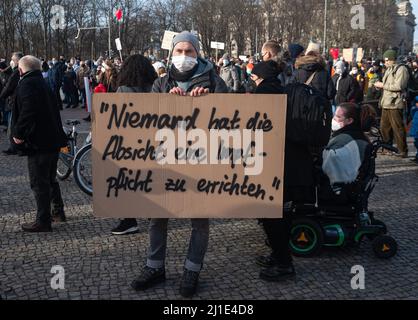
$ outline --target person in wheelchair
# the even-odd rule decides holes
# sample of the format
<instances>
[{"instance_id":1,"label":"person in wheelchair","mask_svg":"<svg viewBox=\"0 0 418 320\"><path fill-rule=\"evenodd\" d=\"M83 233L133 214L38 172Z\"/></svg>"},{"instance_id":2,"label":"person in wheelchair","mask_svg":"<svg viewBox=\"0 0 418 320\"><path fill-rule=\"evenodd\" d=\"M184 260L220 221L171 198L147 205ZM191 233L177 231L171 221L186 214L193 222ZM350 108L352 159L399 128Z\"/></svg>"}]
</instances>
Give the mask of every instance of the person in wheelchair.
<instances>
[{"instance_id":1,"label":"person in wheelchair","mask_svg":"<svg viewBox=\"0 0 418 320\"><path fill-rule=\"evenodd\" d=\"M360 106L354 103L342 103L337 107L335 115L332 122L332 127L333 133L330 141L323 152L321 182L320 181L319 196L320 202L329 205L344 205L353 203L356 199L358 193L361 192L361 182L366 176L369 170L372 150L372 144L364 132L368 132L375 122L375 114L373 108L368 105Z\"/></svg>"}]
</instances>

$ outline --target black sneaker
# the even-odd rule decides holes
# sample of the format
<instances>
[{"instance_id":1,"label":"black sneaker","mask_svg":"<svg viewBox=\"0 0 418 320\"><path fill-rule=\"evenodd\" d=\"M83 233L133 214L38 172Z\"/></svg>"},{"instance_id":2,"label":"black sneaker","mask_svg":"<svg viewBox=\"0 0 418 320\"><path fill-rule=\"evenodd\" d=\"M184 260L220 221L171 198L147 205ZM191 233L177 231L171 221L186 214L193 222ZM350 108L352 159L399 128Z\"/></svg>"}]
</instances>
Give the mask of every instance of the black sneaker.
<instances>
[{"instance_id":1,"label":"black sneaker","mask_svg":"<svg viewBox=\"0 0 418 320\"><path fill-rule=\"evenodd\" d=\"M258 256L256 259L256 264L261 267L268 268L274 266L276 263L274 259L271 255L267 256Z\"/></svg>"},{"instance_id":2,"label":"black sneaker","mask_svg":"<svg viewBox=\"0 0 418 320\"><path fill-rule=\"evenodd\" d=\"M141 291L145 290L166 280L165 272L165 268L156 269L145 266L141 274L138 278L131 283L131 287L136 291Z\"/></svg>"},{"instance_id":3,"label":"black sneaker","mask_svg":"<svg viewBox=\"0 0 418 320\"><path fill-rule=\"evenodd\" d=\"M190 298L196 293L199 277L199 273L185 269L183 275L181 282L180 289L180 294L185 298Z\"/></svg>"},{"instance_id":4,"label":"black sneaker","mask_svg":"<svg viewBox=\"0 0 418 320\"><path fill-rule=\"evenodd\" d=\"M111 231L113 235L123 235L134 234L139 232L139 228L135 219L125 219L121 220L119 225Z\"/></svg>"},{"instance_id":5,"label":"black sneaker","mask_svg":"<svg viewBox=\"0 0 418 320\"><path fill-rule=\"evenodd\" d=\"M265 269L260 272L260 279L270 282L278 282L293 278L296 274L293 265L285 266L279 265L275 265L273 266Z\"/></svg>"}]
</instances>

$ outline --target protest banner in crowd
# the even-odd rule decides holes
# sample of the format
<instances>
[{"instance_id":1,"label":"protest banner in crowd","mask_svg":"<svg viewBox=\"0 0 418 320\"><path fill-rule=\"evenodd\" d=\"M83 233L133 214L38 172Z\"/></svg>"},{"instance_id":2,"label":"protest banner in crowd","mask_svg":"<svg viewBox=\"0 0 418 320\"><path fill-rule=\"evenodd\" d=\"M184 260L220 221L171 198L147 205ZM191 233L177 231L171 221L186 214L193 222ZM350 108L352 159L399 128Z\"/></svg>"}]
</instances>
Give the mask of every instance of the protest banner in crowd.
<instances>
[{"instance_id":1,"label":"protest banner in crowd","mask_svg":"<svg viewBox=\"0 0 418 320\"><path fill-rule=\"evenodd\" d=\"M215 94L197 98L176 96L167 94L101 94L93 96L93 168L94 210L96 216L103 217L182 218L276 218L282 216L284 155L286 112L286 95L259 95L255 96Z\"/></svg>"}]
</instances>

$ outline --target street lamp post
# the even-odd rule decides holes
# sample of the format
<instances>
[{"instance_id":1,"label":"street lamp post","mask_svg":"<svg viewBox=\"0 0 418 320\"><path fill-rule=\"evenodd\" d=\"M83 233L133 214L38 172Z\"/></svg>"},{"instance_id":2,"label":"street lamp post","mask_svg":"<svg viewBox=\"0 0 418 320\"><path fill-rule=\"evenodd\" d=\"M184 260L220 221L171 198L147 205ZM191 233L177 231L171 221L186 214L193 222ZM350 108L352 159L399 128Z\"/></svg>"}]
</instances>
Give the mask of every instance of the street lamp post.
<instances>
[{"instance_id":1,"label":"street lamp post","mask_svg":"<svg viewBox=\"0 0 418 320\"><path fill-rule=\"evenodd\" d=\"M328 4L328 0L325 0L324 20L324 27L323 44L323 51L324 55L326 54L327 50L326 46L327 36L327 22Z\"/></svg>"}]
</instances>

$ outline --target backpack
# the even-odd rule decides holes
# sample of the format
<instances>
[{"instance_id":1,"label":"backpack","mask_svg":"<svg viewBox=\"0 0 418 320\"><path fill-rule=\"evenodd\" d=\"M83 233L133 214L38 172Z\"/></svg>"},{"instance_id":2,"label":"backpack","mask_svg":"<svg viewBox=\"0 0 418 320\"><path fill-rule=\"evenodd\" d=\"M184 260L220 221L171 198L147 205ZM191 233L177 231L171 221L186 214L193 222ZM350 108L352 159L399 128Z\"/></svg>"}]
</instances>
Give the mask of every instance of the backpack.
<instances>
[{"instance_id":1,"label":"backpack","mask_svg":"<svg viewBox=\"0 0 418 320\"><path fill-rule=\"evenodd\" d=\"M393 72L394 77L398 71L399 71L401 67L405 67L407 69L409 76L407 88L403 91L401 93L402 99L405 101L407 101L409 97L409 89L414 87L415 85L415 81L414 81L411 68L410 69L408 65L402 63L397 66Z\"/></svg>"},{"instance_id":2,"label":"backpack","mask_svg":"<svg viewBox=\"0 0 418 320\"><path fill-rule=\"evenodd\" d=\"M331 125L333 116L331 104L318 90L306 84L291 84L285 87L285 92L288 96L287 105L287 122L286 135L289 140L295 143L305 145L312 148L323 147L327 145L329 141L331 133Z\"/></svg>"}]
</instances>

